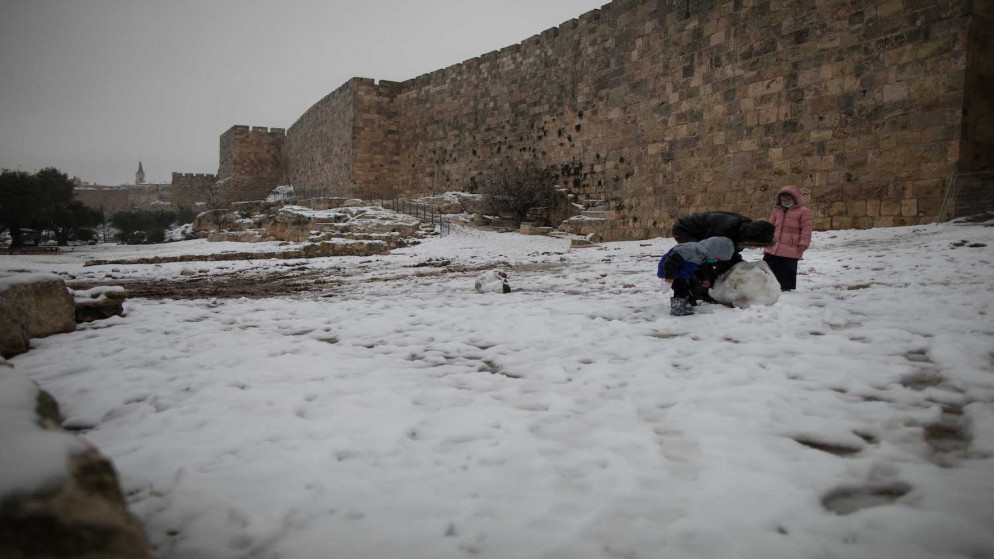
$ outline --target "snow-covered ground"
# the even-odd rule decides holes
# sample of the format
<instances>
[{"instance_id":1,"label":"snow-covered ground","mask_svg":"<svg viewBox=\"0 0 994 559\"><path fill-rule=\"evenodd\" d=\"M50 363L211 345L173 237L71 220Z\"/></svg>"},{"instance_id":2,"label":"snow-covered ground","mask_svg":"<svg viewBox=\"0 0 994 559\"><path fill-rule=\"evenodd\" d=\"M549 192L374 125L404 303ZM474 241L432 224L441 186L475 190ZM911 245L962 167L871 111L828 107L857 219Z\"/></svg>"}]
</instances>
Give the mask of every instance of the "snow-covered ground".
<instances>
[{"instance_id":1,"label":"snow-covered ground","mask_svg":"<svg viewBox=\"0 0 994 559\"><path fill-rule=\"evenodd\" d=\"M736 309L707 304L694 317L670 317L668 298L655 274L657 259L673 244L670 239L604 244L602 248L568 250L568 240L454 229L452 235L379 257L311 259L300 265L338 281L289 298L127 301L126 316L83 325L76 332L32 341L33 350L11 361L59 399L69 426L83 431L118 467L132 510L143 519L159 558L489 557L494 558L883 558L994 557L994 227L940 225L818 233L800 268L799 291L783 295L775 305ZM198 240L157 247L87 247L78 253L0 258L0 276L15 270L56 272L86 280L176 277L187 264L82 267L83 259L137 257L186 250L221 250ZM195 262L198 274L278 273L277 261ZM475 293L474 277L493 266L508 271L511 294Z\"/></svg>"}]
</instances>

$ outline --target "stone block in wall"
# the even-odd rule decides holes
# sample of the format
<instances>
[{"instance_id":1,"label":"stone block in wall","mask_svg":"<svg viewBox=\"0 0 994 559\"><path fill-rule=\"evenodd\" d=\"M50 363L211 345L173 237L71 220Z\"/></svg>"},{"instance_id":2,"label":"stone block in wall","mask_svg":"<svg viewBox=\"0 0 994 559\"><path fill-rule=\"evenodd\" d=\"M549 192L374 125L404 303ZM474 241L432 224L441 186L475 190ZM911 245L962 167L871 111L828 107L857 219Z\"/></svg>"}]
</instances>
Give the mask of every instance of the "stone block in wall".
<instances>
[{"instance_id":1,"label":"stone block in wall","mask_svg":"<svg viewBox=\"0 0 994 559\"><path fill-rule=\"evenodd\" d=\"M945 181L941 179L926 180L915 181L912 186L912 197L919 199L936 198L943 197L946 189Z\"/></svg>"},{"instance_id":2,"label":"stone block in wall","mask_svg":"<svg viewBox=\"0 0 994 559\"><path fill-rule=\"evenodd\" d=\"M901 200L881 200L880 214L881 216L890 217L901 215Z\"/></svg>"},{"instance_id":3,"label":"stone block in wall","mask_svg":"<svg viewBox=\"0 0 994 559\"><path fill-rule=\"evenodd\" d=\"M823 231L832 229L832 218L828 217L816 217L812 219L812 226L814 230Z\"/></svg>"},{"instance_id":4,"label":"stone block in wall","mask_svg":"<svg viewBox=\"0 0 994 559\"><path fill-rule=\"evenodd\" d=\"M869 216L865 216L856 218L855 223L856 228L861 229L868 229L874 227L874 218Z\"/></svg>"},{"instance_id":5,"label":"stone block in wall","mask_svg":"<svg viewBox=\"0 0 994 559\"><path fill-rule=\"evenodd\" d=\"M864 200L854 200L846 203L847 207L846 215L853 217L861 217L867 215L867 202Z\"/></svg>"},{"instance_id":6,"label":"stone block in wall","mask_svg":"<svg viewBox=\"0 0 994 559\"><path fill-rule=\"evenodd\" d=\"M829 206L827 214L835 216L847 215L848 211L848 206L846 202L834 202Z\"/></svg>"},{"instance_id":7,"label":"stone block in wall","mask_svg":"<svg viewBox=\"0 0 994 559\"><path fill-rule=\"evenodd\" d=\"M906 199L901 201L901 216L907 217L916 216L918 215L918 201L915 199Z\"/></svg>"},{"instance_id":8,"label":"stone block in wall","mask_svg":"<svg viewBox=\"0 0 994 559\"><path fill-rule=\"evenodd\" d=\"M930 218L934 218L938 216L942 205L943 199L940 197L936 198L926 198L918 199L918 211L920 216ZM947 211L949 208L948 203L947 205Z\"/></svg>"},{"instance_id":9,"label":"stone block in wall","mask_svg":"<svg viewBox=\"0 0 994 559\"><path fill-rule=\"evenodd\" d=\"M853 218L846 216L833 216L831 219L831 228L840 230L853 228Z\"/></svg>"},{"instance_id":10,"label":"stone block in wall","mask_svg":"<svg viewBox=\"0 0 994 559\"><path fill-rule=\"evenodd\" d=\"M74 331L76 326L74 301L62 278L49 274L22 274L0 279L0 354L5 358L28 351L30 338Z\"/></svg>"},{"instance_id":11,"label":"stone block in wall","mask_svg":"<svg viewBox=\"0 0 994 559\"><path fill-rule=\"evenodd\" d=\"M866 200L866 215L872 217L881 215L880 212L880 208L881 204L880 200Z\"/></svg>"},{"instance_id":12,"label":"stone block in wall","mask_svg":"<svg viewBox=\"0 0 994 559\"><path fill-rule=\"evenodd\" d=\"M883 89L883 101L887 103L895 101L900 101L908 98L908 85L905 83L899 83L895 84L885 85Z\"/></svg>"}]
</instances>

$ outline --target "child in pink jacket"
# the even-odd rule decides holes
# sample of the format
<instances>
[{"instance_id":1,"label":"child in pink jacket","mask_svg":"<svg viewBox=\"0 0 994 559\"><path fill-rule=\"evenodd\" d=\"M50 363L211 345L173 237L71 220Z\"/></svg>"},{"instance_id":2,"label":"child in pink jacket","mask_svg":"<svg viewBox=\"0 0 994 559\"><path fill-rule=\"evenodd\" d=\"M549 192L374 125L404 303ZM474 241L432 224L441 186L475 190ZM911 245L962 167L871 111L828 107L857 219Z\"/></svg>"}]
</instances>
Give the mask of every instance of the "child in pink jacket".
<instances>
[{"instance_id":1,"label":"child in pink jacket","mask_svg":"<svg viewBox=\"0 0 994 559\"><path fill-rule=\"evenodd\" d=\"M765 249L764 259L780 283L782 291L790 291L796 289L796 278L798 262L810 245L812 230L812 215L810 209L803 205L803 199L797 186L789 185L784 187L778 192L777 203L770 220L775 225L774 246Z\"/></svg>"}]
</instances>

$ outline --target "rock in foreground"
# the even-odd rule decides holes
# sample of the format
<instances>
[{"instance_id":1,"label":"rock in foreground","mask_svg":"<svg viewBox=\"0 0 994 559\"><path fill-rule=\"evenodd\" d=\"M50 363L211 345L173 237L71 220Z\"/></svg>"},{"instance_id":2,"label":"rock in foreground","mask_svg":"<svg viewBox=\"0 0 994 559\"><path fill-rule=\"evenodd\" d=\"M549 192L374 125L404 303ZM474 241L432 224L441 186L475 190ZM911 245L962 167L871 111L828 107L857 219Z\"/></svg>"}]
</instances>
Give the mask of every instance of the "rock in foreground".
<instances>
[{"instance_id":1,"label":"rock in foreground","mask_svg":"<svg viewBox=\"0 0 994 559\"><path fill-rule=\"evenodd\" d=\"M0 355L6 358L28 351L30 338L74 331L76 323L74 302L63 280L57 276L48 274L25 274L0 279Z\"/></svg>"}]
</instances>

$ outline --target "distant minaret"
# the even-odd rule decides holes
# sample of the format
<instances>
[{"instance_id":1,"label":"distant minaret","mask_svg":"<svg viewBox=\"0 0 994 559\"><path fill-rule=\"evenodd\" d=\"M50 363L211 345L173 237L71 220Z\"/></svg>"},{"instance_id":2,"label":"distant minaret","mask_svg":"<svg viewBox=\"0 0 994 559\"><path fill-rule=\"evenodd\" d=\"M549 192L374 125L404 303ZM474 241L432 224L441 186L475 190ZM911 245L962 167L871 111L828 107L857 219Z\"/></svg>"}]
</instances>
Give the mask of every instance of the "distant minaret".
<instances>
[{"instance_id":1,"label":"distant minaret","mask_svg":"<svg viewBox=\"0 0 994 559\"><path fill-rule=\"evenodd\" d=\"M138 170L135 176L135 184L137 185L145 183L145 174L143 170L141 161L140 160Z\"/></svg>"}]
</instances>

